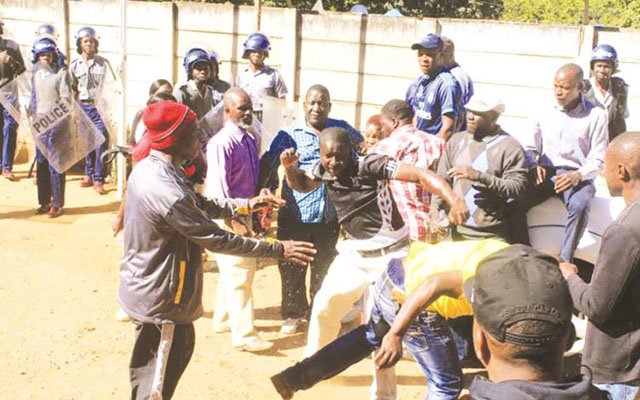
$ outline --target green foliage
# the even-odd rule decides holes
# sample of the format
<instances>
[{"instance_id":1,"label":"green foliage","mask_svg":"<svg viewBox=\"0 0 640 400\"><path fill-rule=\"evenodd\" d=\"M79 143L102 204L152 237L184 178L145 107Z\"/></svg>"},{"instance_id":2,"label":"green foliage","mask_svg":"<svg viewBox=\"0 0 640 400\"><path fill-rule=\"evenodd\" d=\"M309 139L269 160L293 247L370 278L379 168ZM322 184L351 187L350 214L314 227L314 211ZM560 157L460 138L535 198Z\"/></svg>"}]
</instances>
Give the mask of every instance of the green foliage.
<instances>
[{"instance_id":1,"label":"green foliage","mask_svg":"<svg viewBox=\"0 0 640 400\"><path fill-rule=\"evenodd\" d=\"M370 13L383 14L393 8L398 8L405 16L424 17L433 17L498 19L502 11L502 0L403 0L383 1L361 0L324 0L324 9L332 11L349 11L354 4L362 4L366 6ZM264 0L263 5L267 7L286 7L290 6L305 10L310 10L317 0ZM219 0L199 0L203 2L220 3L231 3L241 5L254 5L254 0L225 1Z\"/></svg>"},{"instance_id":2,"label":"green foliage","mask_svg":"<svg viewBox=\"0 0 640 400\"><path fill-rule=\"evenodd\" d=\"M505 20L529 22L580 24L583 20L584 0L504 0L504 10L501 18ZM640 0L589 0L589 15L590 23L596 25L603 25L613 27L640 27Z\"/></svg>"}]
</instances>

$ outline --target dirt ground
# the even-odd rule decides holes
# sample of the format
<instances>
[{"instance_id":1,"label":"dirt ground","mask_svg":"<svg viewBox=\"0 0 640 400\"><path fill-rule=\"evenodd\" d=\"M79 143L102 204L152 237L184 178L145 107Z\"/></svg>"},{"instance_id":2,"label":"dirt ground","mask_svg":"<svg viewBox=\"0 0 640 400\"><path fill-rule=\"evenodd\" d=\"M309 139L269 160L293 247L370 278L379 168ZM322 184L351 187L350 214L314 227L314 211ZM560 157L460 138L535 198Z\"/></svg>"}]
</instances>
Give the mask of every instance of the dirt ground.
<instances>
[{"instance_id":1,"label":"dirt ground","mask_svg":"<svg viewBox=\"0 0 640 400\"><path fill-rule=\"evenodd\" d=\"M113 186L107 196L99 196L93 190L79 188L80 175L68 175L64 214L56 219L34 214L37 203L36 186L26 176L28 164L15 166L14 172L21 180L12 183L0 177L0 255L4 261L0 273L0 386L3 399L123 399L129 397L128 364L133 341L133 325L115 321L118 262L122 251L110 232L110 221L119 204ZM193 358L178 386L175 399L279 399L269 380L270 376L300 359L306 335L283 336L279 334L280 279L275 265L258 271L253 285L257 328L265 338L274 342L274 350L263 355L238 352L231 347L229 334L213 334L211 320L218 273L205 273L204 300L205 316L196 322L196 346ZM339 376L308 391L296 395L296 399L367 399L370 382L371 360L364 360ZM425 394L425 380L415 363L403 359L397 367L399 399L422 399Z\"/></svg>"}]
</instances>

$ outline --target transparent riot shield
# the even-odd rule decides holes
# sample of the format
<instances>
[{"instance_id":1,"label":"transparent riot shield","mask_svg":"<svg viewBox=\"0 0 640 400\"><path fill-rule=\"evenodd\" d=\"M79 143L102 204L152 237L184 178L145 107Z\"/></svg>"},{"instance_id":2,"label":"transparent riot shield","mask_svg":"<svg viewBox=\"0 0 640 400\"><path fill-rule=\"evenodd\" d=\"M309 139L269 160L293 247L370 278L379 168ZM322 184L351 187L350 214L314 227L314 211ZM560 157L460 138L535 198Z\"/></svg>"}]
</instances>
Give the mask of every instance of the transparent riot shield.
<instances>
[{"instance_id":1,"label":"transparent riot shield","mask_svg":"<svg viewBox=\"0 0 640 400\"><path fill-rule=\"evenodd\" d=\"M37 64L33 69L32 94L27 112L27 122L37 148L59 173L63 173L105 141L104 137L91 120L72 98L69 80L65 68L55 71L45 64Z\"/></svg>"},{"instance_id":2,"label":"transparent riot shield","mask_svg":"<svg viewBox=\"0 0 640 400\"><path fill-rule=\"evenodd\" d=\"M203 147L205 149L209 140L213 137L223 128L225 123L224 105L222 101L213 108L198 121L201 134L200 140ZM261 149L264 143L263 136L263 124L254 115L252 125L248 130L254 137L256 139L261 155L266 149ZM265 145L268 146L269 142Z\"/></svg>"},{"instance_id":3,"label":"transparent riot shield","mask_svg":"<svg viewBox=\"0 0 640 400\"><path fill-rule=\"evenodd\" d=\"M107 60L107 67L102 81L96 93L96 107L104 123L109 135L109 143L116 144L117 140L118 125L117 123L121 105L119 98L122 94L122 87L120 82L117 78L114 70L111 64Z\"/></svg>"},{"instance_id":4,"label":"transparent riot shield","mask_svg":"<svg viewBox=\"0 0 640 400\"><path fill-rule=\"evenodd\" d=\"M273 139L279 130L293 122L293 111L287 108L285 99L280 99L269 96L263 98L262 139L261 155L265 152Z\"/></svg>"}]
</instances>

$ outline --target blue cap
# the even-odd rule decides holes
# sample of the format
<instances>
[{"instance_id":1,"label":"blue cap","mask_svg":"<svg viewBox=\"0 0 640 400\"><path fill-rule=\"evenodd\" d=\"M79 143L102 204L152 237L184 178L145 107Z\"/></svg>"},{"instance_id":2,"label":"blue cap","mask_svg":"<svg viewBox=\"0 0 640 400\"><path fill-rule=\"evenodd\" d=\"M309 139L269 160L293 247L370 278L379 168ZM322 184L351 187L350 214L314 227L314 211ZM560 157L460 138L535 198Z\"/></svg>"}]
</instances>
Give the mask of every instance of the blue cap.
<instances>
[{"instance_id":1,"label":"blue cap","mask_svg":"<svg viewBox=\"0 0 640 400\"><path fill-rule=\"evenodd\" d=\"M364 15L368 15L368 12L367 7L361 4L357 4L353 6L352 6L350 10L351 13L355 13Z\"/></svg>"},{"instance_id":2,"label":"blue cap","mask_svg":"<svg viewBox=\"0 0 640 400\"><path fill-rule=\"evenodd\" d=\"M429 33L423 38L418 42L412 44L411 49L416 51L418 48L431 49L438 48L443 49L443 42L441 38L437 35L432 33Z\"/></svg>"}]
</instances>

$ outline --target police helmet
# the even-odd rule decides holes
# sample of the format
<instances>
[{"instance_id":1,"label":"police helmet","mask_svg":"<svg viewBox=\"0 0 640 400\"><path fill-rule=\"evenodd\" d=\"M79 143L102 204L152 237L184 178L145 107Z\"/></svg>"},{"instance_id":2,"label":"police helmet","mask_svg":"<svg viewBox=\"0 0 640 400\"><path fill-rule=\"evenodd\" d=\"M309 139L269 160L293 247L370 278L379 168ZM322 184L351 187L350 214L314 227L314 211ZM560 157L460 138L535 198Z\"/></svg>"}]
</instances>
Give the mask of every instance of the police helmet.
<instances>
[{"instance_id":1,"label":"police helmet","mask_svg":"<svg viewBox=\"0 0 640 400\"><path fill-rule=\"evenodd\" d=\"M194 66L196 62L205 62L210 63L211 61L210 55L207 52L207 51L201 48L190 48L187 52L184 58L183 65L187 74L187 77L190 78L193 70L193 66Z\"/></svg>"},{"instance_id":2,"label":"police helmet","mask_svg":"<svg viewBox=\"0 0 640 400\"><path fill-rule=\"evenodd\" d=\"M603 61L611 63L614 70L616 70L618 66L618 57L617 52L613 46L606 44L600 44L593 49L591 56L590 67L593 68L594 63L598 61Z\"/></svg>"},{"instance_id":3,"label":"police helmet","mask_svg":"<svg viewBox=\"0 0 640 400\"><path fill-rule=\"evenodd\" d=\"M38 27L35 33L36 34L36 38L48 37L54 40L57 40L58 36L58 35L55 28L52 24L43 24Z\"/></svg>"},{"instance_id":4,"label":"police helmet","mask_svg":"<svg viewBox=\"0 0 640 400\"><path fill-rule=\"evenodd\" d=\"M50 38L46 37L42 37L37 39L33 44L32 51L32 63L36 63L41 55L50 52L54 54L54 60L56 60L59 52L56 43Z\"/></svg>"},{"instance_id":5,"label":"police helmet","mask_svg":"<svg viewBox=\"0 0 640 400\"><path fill-rule=\"evenodd\" d=\"M361 4L357 4L353 6L352 6L350 10L351 13L354 13L364 15L368 15L368 10L366 6Z\"/></svg>"},{"instance_id":6,"label":"police helmet","mask_svg":"<svg viewBox=\"0 0 640 400\"><path fill-rule=\"evenodd\" d=\"M243 44L244 50L243 57L241 58L248 59L249 57L249 52L254 51L262 51L266 52L267 57L270 49L270 42L267 36L260 32L256 32L249 35Z\"/></svg>"}]
</instances>

